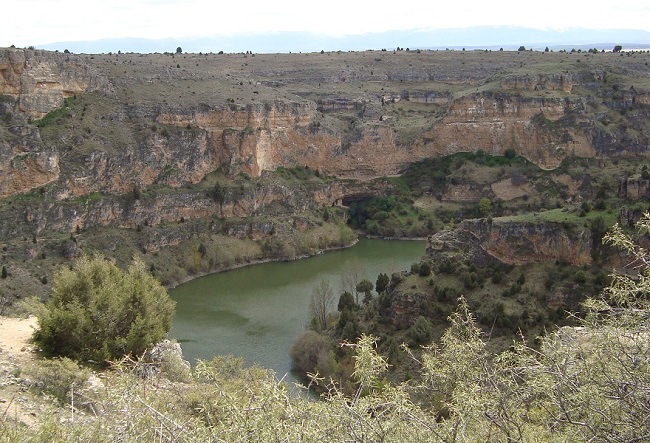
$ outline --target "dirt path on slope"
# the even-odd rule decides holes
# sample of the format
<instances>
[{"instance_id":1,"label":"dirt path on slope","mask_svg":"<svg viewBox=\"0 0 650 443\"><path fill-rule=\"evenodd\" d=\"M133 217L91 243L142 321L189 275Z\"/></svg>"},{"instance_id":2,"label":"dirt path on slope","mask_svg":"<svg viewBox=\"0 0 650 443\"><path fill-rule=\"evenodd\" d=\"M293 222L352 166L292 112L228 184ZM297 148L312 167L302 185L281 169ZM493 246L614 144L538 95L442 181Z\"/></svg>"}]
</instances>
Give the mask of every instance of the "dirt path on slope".
<instances>
[{"instance_id":1,"label":"dirt path on slope","mask_svg":"<svg viewBox=\"0 0 650 443\"><path fill-rule=\"evenodd\" d=\"M37 318L33 316L26 319L18 318L0 317L0 350L8 353L20 355L25 353L24 357L28 357L31 353L27 352L30 344L29 341L37 325Z\"/></svg>"},{"instance_id":2,"label":"dirt path on slope","mask_svg":"<svg viewBox=\"0 0 650 443\"><path fill-rule=\"evenodd\" d=\"M19 375L26 363L35 358L30 339L37 325L37 318L32 316L28 318L9 318L0 316L0 426L10 421L19 422L32 427L35 423L35 406L28 393L24 391L20 385Z\"/></svg>"}]
</instances>

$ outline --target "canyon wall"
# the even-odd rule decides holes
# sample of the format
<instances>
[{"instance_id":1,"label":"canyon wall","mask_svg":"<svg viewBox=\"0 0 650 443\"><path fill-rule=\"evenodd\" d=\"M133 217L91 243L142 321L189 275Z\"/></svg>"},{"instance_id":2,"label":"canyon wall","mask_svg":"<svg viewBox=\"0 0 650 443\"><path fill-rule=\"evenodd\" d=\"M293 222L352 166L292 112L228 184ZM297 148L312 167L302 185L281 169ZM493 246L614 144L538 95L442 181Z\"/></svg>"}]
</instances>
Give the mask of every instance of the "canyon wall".
<instances>
[{"instance_id":1,"label":"canyon wall","mask_svg":"<svg viewBox=\"0 0 650 443\"><path fill-rule=\"evenodd\" d=\"M635 155L645 159L648 152L645 137L623 138L593 108L602 107L593 96L573 92L597 88L605 79L604 71L569 71L552 74L502 75L490 88L478 91L481 81L475 71L436 73L433 68L393 68L380 76L371 74L368 81L414 82L403 87L393 86L350 96L333 92L293 94L262 88L271 80L230 81L249 62L236 65L221 76L166 67L156 56L107 56L102 64L93 57L12 48L0 50L0 112L7 123L0 138L0 197L16 196L39 189L51 206L93 194L127 196L142 189L161 188L180 189L200 183L210 174L219 170L231 178L242 175L257 178L280 167L301 166L343 179L363 180L398 174L417 160L478 149L497 156L511 150L543 168L556 168L567 155L581 157ZM206 203L188 211L182 198L163 195L157 197L166 209L156 208L162 219L201 217L208 213L229 216L225 208ZM95 215L66 217L65 227L93 224L130 227L142 222L141 216L131 220L112 205L112 209L98 208ZM648 92L618 89L615 96L603 98L605 105L615 108L645 103ZM386 103L415 105L410 116L384 119ZM400 119L427 119L409 140L404 139ZM207 92L176 100L171 96L196 84L205 85ZM236 216L253 215L256 204L243 203L229 211ZM235 100L226 97L244 93L246 86L267 95ZM333 205L346 194L342 190L318 204ZM45 115L62 109L60 120L52 124ZM252 75L282 76L281 71L252 71ZM41 207L47 219L56 219L55 211ZM446 91L449 86L467 88L462 94ZM65 97L85 97L64 104ZM302 80L316 88L314 79L306 78ZM301 83L277 80L277 85ZM213 97L212 89L227 91ZM361 75L346 80L362 82ZM427 89L426 82L438 88L442 90ZM239 92L224 84L231 81ZM346 82L332 73L338 84ZM47 221L38 224L47 226L58 223ZM38 126L31 122L43 118Z\"/></svg>"},{"instance_id":2,"label":"canyon wall","mask_svg":"<svg viewBox=\"0 0 650 443\"><path fill-rule=\"evenodd\" d=\"M112 87L106 78L78 57L73 55L36 50L27 50L12 48L0 49L0 94L8 95L17 99L16 104L17 109L32 118L39 119L49 112L63 105L65 98L78 94L94 91L101 91L108 93L112 92Z\"/></svg>"},{"instance_id":3,"label":"canyon wall","mask_svg":"<svg viewBox=\"0 0 650 443\"><path fill-rule=\"evenodd\" d=\"M427 255L435 260L441 255L454 254L465 260L485 265L491 260L510 265L520 265L537 262L565 263L576 266L591 265L593 241L590 231L571 224L553 223L542 223L480 219L469 219L461 222L454 231L442 231L428 238Z\"/></svg>"}]
</instances>

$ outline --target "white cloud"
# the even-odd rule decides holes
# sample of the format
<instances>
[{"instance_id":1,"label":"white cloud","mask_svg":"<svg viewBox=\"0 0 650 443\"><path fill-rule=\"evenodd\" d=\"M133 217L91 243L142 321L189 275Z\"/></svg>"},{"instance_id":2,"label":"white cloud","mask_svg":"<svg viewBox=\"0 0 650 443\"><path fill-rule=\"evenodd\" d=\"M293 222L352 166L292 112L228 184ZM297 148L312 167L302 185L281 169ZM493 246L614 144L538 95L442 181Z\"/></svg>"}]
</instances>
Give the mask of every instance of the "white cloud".
<instances>
[{"instance_id":1,"label":"white cloud","mask_svg":"<svg viewBox=\"0 0 650 443\"><path fill-rule=\"evenodd\" d=\"M291 0L232 2L223 3L205 0L104 0L23 0L13 2L3 7L4 24L0 29L0 46L42 44L60 41L90 40L113 37L134 37L157 38L274 31L310 31L332 35L357 34L393 29L444 28L483 25L509 25L561 29L569 27L581 27L601 29L621 28L650 30L650 6L646 0L636 0L576 2L553 0L534 4L511 0L488 2L484 0L467 0L463 2L406 1L400 2L380 0L375 1L333 0L321 3Z\"/></svg>"}]
</instances>

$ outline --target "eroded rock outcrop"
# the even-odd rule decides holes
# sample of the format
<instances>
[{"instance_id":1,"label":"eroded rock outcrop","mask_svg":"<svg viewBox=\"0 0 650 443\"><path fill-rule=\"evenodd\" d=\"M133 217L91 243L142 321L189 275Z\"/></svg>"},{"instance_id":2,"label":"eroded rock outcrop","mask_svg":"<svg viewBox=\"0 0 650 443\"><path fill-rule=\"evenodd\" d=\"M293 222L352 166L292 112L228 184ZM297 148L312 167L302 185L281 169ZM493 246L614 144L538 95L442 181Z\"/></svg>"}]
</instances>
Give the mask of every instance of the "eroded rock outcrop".
<instances>
[{"instance_id":1,"label":"eroded rock outcrop","mask_svg":"<svg viewBox=\"0 0 650 443\"><path fill-rule=\"evenodd\" d=\"M4 161L0 161L0 197L23 193L52 182L58 179L60 172L59 161L60 161L58 153L54 152L39 152L21 151L17 147L13 152L11 156Z\"/></svg>"},{"instance_id":2,"label":"eroded rock outcrop","mask_svg":"<svg viewBox=\"0 0 650 443\"><path fill-rule=\"evenodd\" d=\"M0 50L0 93L13 100L13 109L35 119L62 105L64 97L94 92L106 97L96 115L83 117L85 108L70 111L68 118L80 131L40 140L39 130L33 127L0 145L0 196L14 195L54 182L58 199L63 200L98 192L122 195L157 183L176 188L200 182L206 175L220 168L232 177L242 173L256 178L279 167L304 166L344 178L363 179L397 174L414 161L464 151L482 151L496 155L512 150L544 168L556 168L566 156L592 157L598 155L647 155L647 142L643 137L624 139L591 114L589 97L573 94L574 88L597 89L606 79L603 71L564 70L556 73L522 75L501 73L497 90L453 94L444 89L427 89L426 83L473 87L481 84L482 71L412 64L401 67L391 62L388 69L375 72L331 69L313 78L303 78L304 82L356 83L384 81L406 86L381 88L371 93L336 94L327 90L312 92L308 87L292 96L268 91L266 97L245 103L217 94L196 95L190 100L174 100L178 82L201 83L205 90L232 88L221 84L240 72L239 68L216 77L200 70L171 70L158 55L110 57L100 63L89 57L21 49ZM235 83L240 91L265 85L281 87L300 83L298 70L263 68L249 74L260 78ZM400 123L383 108L390 103L423 106L414 115L429 119L417 132L405 138L397 129ZM618 109L643 104L649 93L627 89L607 98L606 105ZM117 98L113 83L129 93L131 87L137 94ZM69 151L83 151L83 158L76 157L71 168ZM92 125L108 129L100 135L93 132ZM338 112L347 113L344 119L328 117ZM125 77L113 66L124 65ZM95 119L85 130L83 121ZM206 58L197 57L196 67ZM115 140L105 134L120 134ZM131 80L128 72L138 72Z\"/></svg>"},{"instance_id":3,"label":"eroded rock outcrop","mask_svg":"<svg viewBox=\"0 0 650 443\"><path fill-rule=\"evenodd\" d=\"M641 177L628 177L623 179L619 183L618 192L618 196L623 198L635 200L646 198L650 195L650 179L646 179Z\"/></svg>"},{"instance_id":4,"label":"eroded rock outcrop","mask_svg":"<svg viewBox=\"0 0 650 443\"><path fill-rule=\"evenodd\" d=\"M509 221L496 219L491 222L486 219L473 219L461 221L456 230L439 232L428 239L427 255L435 260L437 256L450 253L460 255L461 258L483 266L490 259L511 265L522 265L535 262L560 262L577 266L590 265L592 261L592 248L593 242L590 230L569 224L555 223Z\"/></svg>"},{"instance_id":5,"label":"eroded rock outcrop","mask_svg":"<svg viewBox=\"0 0 650 443\"><path fill-rule=\"evenodd\" d=\"M75 55L55 53L44 51L9 48L0 51L0 94L16 97L18 110L36 119L40 118L49 112L63 105L64 99L73 95L93 91L111 92L112 87L105 77Z\"/></svg>"}]
</instances>

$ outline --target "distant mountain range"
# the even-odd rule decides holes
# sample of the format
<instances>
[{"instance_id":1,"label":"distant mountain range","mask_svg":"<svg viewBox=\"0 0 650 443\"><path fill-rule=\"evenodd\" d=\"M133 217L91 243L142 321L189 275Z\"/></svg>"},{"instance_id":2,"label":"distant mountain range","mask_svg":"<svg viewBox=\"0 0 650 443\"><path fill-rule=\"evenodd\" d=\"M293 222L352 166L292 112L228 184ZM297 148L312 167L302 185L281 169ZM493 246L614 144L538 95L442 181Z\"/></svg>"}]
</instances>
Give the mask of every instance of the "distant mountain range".
<instances>
[{"instance_id":1,"label":"distant mountain range","mask_svg":"<svg viewBox=\"0 0 650 443\"><path fill-rule=\"evenodd\" d=\"M547 47L552 50L588 49L593 48L610 50L616 45L622 45L624 49L650 49L650 32L639 30L600 30L573 28L562 30L547 30L516 27L486 27L479 27L425 30L391 31L336 37L320 34L289 32L254 34L219 35L202 37L161 39L157 40L137 38L106 39L93 41L61 42L39 45L37 48L62 51L66 49L76 53L136 52L142 53L173 52L180 46L185 52L236 52L273 53L365 50L370 49L383 49L392 50L397 48L424 49L493 49L515 50L523 45L528 49L543 50Z\"/></svg>"}]
</instances>

